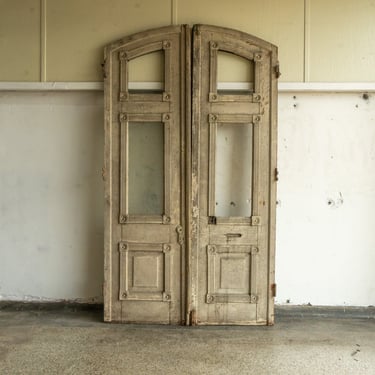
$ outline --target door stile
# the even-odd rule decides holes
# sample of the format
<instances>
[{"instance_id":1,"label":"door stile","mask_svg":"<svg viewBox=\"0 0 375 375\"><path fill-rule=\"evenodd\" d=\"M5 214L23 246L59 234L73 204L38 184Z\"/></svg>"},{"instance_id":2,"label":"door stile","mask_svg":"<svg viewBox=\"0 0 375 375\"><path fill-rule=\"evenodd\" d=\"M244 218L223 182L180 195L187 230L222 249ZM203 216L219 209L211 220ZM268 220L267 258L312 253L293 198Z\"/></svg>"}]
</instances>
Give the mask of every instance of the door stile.
<instances>
[{"instance_id":1,"label":"door stile","mask_svg":"<svg viewBox=\"0 0 375 375\"><path fill-rule=\"evenodd\" d=\"M200 227L199 223L200 217L199 205L200 197L199 193L200 175L200 128L201 114L199 110L201 97L201 70L198 68L202 58L201 37L199 26L195 25L192 31L192 95L191 140L192 144L191 149L191 215L190 220L191 224L190 233L191 238L190 257L190 269L189 286L190 292L189 296L190 300L189 310L190 318L190 325L197 325L198 308L197 299L198 287L197 283L198 277L198 253L200 246Z\"/></svg>"},{"instance_id":2,"label":"door stile","mask_svg":"<svg viewBox=\"0 0 375 375\"><path fill-rule=\"evenodd\" d=\"M256 316L256 320L265 324L267 321L268 299L269 245L268 239L269 231L269 174L270 154L268 141L270 134L270 107L267 102L271 95L269 74L270 70L271 56L268 51L263 51L257 55L256 68L258 70L257 83L257 91L261 97L261 107L260 120L257 126L257 138L258 150L254 165L256 166L258 179L257 184L257 195L254 199L256 209L254 217L259 217L260 225L257 226L258 234L258 245L260 256L258 257L257 280L257 293L262 295L257 307Z\"/></svg>"},{"instance_id":3,"label":"door stile","mask_svg":"<svg viewBox=\"0 0 375 375\"><path fill-rule=\"evenodd\" d=\"M182 311L184 311L185 321L185 325L191 325L191 297L192 293L191 288L191 235L191 214L192 205L191 196L192 192L191 188L192 158L192 133L191 129L192 113L192 97L191 99L192 85L191 61L192 55L192 39L191 35L192 31L189 25L182 25L181 53L181 61L185 61L185 69L181 69L181 134L185 134L181 158L183 164L181 168L184 174L181 192L181 201L185 203L184 214L181 220L183 228L185 251L185 255L181 265L182 281L182 292L183 297Z\"/></svg>"},{"instance_id":4,"label":"door stile","mask_svg":"<svg viewBox=\"0 0 375 375\"><path fill-rule=\"evenodd\" d=\"M278 85L278 79L280 75L278 57L278 49L276 46L272 46L271 67L270 72L271 92L270 111L271 115L270 126L270 136L269 140L270 156L269 178L270 182L269 195L269 237L268 241L269 245L269 255L268 262L269 266L268 279L269 290L268 288L267 323L269 325L273 325L275 320L274 317L274 302L276 295L275 272L275 258L276 236L276 221L277 187L277 115L278 111L277 107L278 103L277 99Z\"/></svg>"},{"instance_id":5,"label":"door stile","mask_svg":"<svg viewBox=\"0 0 375 375\"><path fill-rule=\"evenodd\" d=\"M104 321L111 321L121 315L121 304L118 303L118 294L114 285L114 280L119 279L119 270L112 265L118 260L118 255L115 250L116 242L114 239L121 237L121 228L116 223L119 213L117 201L116 197L119 197L120 192L119 185L114 183L116 176L116 171L119 167L119 163L116 159L115 155L119 155L120 134L116 119L113 114L117 112L114 108L114 97L120 88L120 82L117 78L116 74L119 68L116 59L111 52L111 47L106 47L104 54L104 89L106 93L104 107L105 126L104 157L104 165L103 172L105 201L104 208L104 280L103 285L104 307Z\"/></svg>"}]
</instances>

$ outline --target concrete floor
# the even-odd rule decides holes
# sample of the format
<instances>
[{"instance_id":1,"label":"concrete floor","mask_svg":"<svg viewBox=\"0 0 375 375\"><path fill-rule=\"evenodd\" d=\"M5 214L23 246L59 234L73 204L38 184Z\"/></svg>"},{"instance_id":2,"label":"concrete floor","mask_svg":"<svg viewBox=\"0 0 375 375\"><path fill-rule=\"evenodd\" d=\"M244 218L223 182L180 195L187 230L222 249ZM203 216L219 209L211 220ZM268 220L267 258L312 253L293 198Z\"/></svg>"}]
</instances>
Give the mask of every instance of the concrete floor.
<instances>
[{"instance_id":1,"label":"concrete floor","mask_svg":"<svg viewBox=\"0 0 375 375\"><path fill-rule=\"evenodd\" d=\"M375 374L375 319L365 319L301 317L280 317L275 327L181 327L124 325L101 323L101 312L25 311L0 311L0 374L187 374L315 374L348 374L352 375Z\"/></svg>"}]
</instances>

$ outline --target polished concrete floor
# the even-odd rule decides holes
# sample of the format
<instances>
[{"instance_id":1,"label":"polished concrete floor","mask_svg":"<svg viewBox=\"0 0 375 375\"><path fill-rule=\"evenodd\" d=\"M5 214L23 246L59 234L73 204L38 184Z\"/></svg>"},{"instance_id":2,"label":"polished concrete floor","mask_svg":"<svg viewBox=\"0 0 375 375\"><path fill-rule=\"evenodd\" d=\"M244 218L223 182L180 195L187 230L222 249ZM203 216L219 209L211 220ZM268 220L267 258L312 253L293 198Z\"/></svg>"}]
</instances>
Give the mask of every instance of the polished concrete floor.
<instances>
[{"instance_id":1,"label":"polished concrete floor","mask_svg":"<svg viewBox=\"0 0 375 375\"><path fill-rule=\"evenodd\" d=\"M0 310L0 374L187 374L315 374L348 374L352 375L375 374L375 319L304 317L281 316L274 327L181 327L124 325L101 323L101 312L43 311L22 311Z\"/></svg>"}]
</instances>

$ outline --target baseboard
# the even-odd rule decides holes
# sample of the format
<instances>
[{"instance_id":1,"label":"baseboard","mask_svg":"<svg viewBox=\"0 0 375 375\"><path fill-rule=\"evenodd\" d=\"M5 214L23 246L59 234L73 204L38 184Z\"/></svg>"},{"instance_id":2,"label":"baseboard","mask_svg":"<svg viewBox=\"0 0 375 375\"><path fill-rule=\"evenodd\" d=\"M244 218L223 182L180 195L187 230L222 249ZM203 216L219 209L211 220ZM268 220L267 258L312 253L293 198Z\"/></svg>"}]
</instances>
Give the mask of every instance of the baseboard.
<instances>
[{"instance_id":1,"label":"baseboard","mask_svg":"<svg viewBox=\"0 0 375 375\"><path fill-rule=\"evenodd\" d=\"M103 304L95 302L91 303L84 302L68 301L36 302L38 301L0 301L0 311L63 311L67 312L84 311L103 311Z\"/></svg>"},{"instance_id":2,"label":"baseboard","mask_svg":"<svg viewBox=\"0 0 375 375\"><path fill-rule=\"evenodd\" d=\"M281 318L342 318L375 319L375 307L373 306L366 307L346 306L324 306L290 305L275 305L275 315L276 319ZM71 301L67 300L68 301L47 302L25 301L0 301L0 311L63 311L67 312L84 311L103 311L103 304L95 302L91 303Z\"/></svg>"},{"instance_id":3,"label":"baseboard","mask_svg":"<svg viewBox=\"0 0 375 375\"><path fill-rule=\"evenodd\" d=\"M276 319L279 318L346 318L371 319L375 319L375 307L373 306L366 307L348 306L325 306L293 305L275 305L275 315Z\"/></svg>"}]
</instances>

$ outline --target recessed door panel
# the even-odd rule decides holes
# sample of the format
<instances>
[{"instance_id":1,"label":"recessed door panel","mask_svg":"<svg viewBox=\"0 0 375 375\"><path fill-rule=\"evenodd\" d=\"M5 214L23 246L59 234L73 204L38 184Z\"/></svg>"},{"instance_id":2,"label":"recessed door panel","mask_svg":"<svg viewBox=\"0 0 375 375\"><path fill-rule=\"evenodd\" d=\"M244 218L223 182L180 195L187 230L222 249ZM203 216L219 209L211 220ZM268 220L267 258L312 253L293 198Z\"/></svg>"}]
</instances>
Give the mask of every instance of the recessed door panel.
<instances>
[{"instance_id":1,"label":"recessed door panel","mask_svg":"<svg viewBox=\"0 0 375 375\"><path fill-rule=\"evenodd\" d=\"M277 51L271 44L235 30L199 25L191 29L187 26L171 26L132 35L106 47L105 78L105 178L106 182L105 277L104 293L106 321L172 324L273 324L275 184L273 176L276 153L276 108L275 104Z\"/></svg>"}]
</instances>

